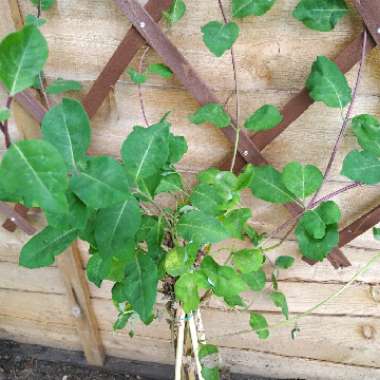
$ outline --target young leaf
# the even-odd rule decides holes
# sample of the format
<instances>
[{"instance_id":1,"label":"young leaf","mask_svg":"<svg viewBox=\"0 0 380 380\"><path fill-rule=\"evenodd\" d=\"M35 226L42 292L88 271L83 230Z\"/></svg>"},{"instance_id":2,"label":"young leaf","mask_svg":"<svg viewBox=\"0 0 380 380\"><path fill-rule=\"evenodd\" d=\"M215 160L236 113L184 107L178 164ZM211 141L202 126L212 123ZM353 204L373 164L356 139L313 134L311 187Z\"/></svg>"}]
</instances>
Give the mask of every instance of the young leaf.
<instances>
[{"instance_id":1,"label":"young leaf","mask_svg":"<svg viewBox=\"0 0 380 380\"><path fill-rule=\"evenodd\" d=\"M245 128L257 132L272 129L278 126L282 121L283 117L279 111L275 106L271 105L265 105L259 109L246 120L245 124Z\"/></svg>"},{"instance_id":2,"label":"young leaf","mask_svg":"<svg viewBox=\"0 0 380 380\"><path fill-rule=\"evenodd\" d=\"M126 174L124 168L113 158L105 156L93 157L88 159L86 169L79 174L74 174L71 180L70 186L72 191L88 206L94 209L98 209L110 207L123 202L129 198L129 186Z\"/></svg>"},{"instance_id":3,"label":"young leaf","mask_svg":"<svg viewBox=\"0 0 380 380\"><path fill-rule=\"evenodd\" d=\"M221 57L225 52L231 48L239 36L240 30L237 24L233 22L230 22L226 24L216 21L212 21L202 27L203 39L204 42L210 51L217 57Z\"/></svg>"},{"instance_id":4,"label":"young leaf","mask_svg":"<svg viewBox=\"0 0 380 380\"><path fill-rule=\"evenodd\" d=\"M375 239L380 241L380 228L373 228L373 235Z\"/></svg>"},{"instance_id":5,"label":"young leaf","mask_svg":"<svg viewBox=\"0 0 380 380\"><path fill-rule=\"evenodd\" d=\"M275 305L281 309L282 313L286 318L287 319L289 318L288 311L288 306L286 298L283 293L276 291L274 292L272 292L270 296Z\"/></svg>"},{"instance_id":6,"label":"young leaf","mask_svg":"<svg viewBox=\"0 0 380 380\"><path fill-rule=\"evenodd\" d=\"M258 249L243 249L232 254L232 258L234 265L240 272L244 274L259 270L262 266L264 261L264 256L262 250Z\"/></svg>"},{"instance_id":7,"label":"young leaf","mask_svg":"<svg viewBox=\"0 0 380 380\"><path fill-rule=\"evenodd\" d=\"M65 80L61 78L58 78L58 79L51 83L46 89L47 94L55 95L58 94L71 91L80 91L82 87L81 83L77 81L73 80Z\"/></svg>"},{"instance_id":8,"label":"young leaf","mask_svg":"<svg viewBox=\"0 0 380 380\"><path fill-rule=\"evenodd\" d=\"M138 184L140 180L155 176L160 180L159 176L161 171L167 162L169 157L169 125L166 121L147 128L134 127L134 130L129 135L123 144L121 154L128 173L134 183Z\"/></svg>"},{"instance_id":9,"label":"young leaf","mask_svg":"<svg viewBox=\"0 0 380 380\"><path fill-rule=\"evenodd\" d=\"M250 316L250 324L251 328L255 331L260 339L266 339L270 336L269 335L268 323L266 319L263 315L253 312L252 312Z\"/></svg>"},{"instance_id":10,"label":"young leaf","mask_svg":"<svg viewBox=\"0 0 380 380\"><path fill-rule=\"evenodd\" d=\"M172 193L179 192L183 190L182 178L181 177L177 172L173 171L169 172L165 172L161 174L161 180L159 186L155 189L155 194L166 193Z\"/></svg>"},{"instance_id":11,"label":"young leaf","mask_svg":"<svg viewBox=\"0 0 380 380\"><path fill-rule=\"evenodd\" d=\"M308 165L304 166L297 162L292 162L285 166L283 170L282 176L282 180L287 189L295 195L295 196L304 200L308 196L312 194L319 189L323 181L323 176L320 170L316 167L312 165Z\"/></svg>"},{"instance_id":12,"label":"young leaf","mask_svg":"<svg viewBox=\"0 0 380 380\"><path fill-rule=\"evenodd\" d=\"M7 108L1 108L0 111L0 122L3 122L7 120L11 117L11 113L9 109Z\"/></svg>"},{"instance_id":13,"label":"young leaf","mask_svg":"<svg viewBox=\"0 0 380 380\"><path fill-rule=\"evenodd\" d=\"M147 78L144 74L139 72L133 68L129 68L127 71L133 83L138 84L142 84L146 82Z\"/></svg>"},{"instance_id":14,"label":"young leaf","mask_svg":"<svg viewBox=\"0 0 380 380\"><path fill-rule=\"evenodd\" d=\"M173 74L172 70L167 66L161 63L157 63L159 64L150 64L148 67L148 73L158 75L166 79L172 78Z\"/></svg>"},{"instance_id":15,"label":"young leaf","mask_svg":"<svg viewBox=\"0 0 380 380\"><path fill-rule=\"evenodd\" d=\"M183 0L173 0L171 7L169 8L168 12L163 12L165 18L170 25L173 25L178 22L182 19L186 12L186 5Z\"/></svg>"},{"instance_id":16,"label":"young leaf","mask_svg":"<svg viewBox=\"0 0 380 380\"><path fill-rule=\"evenodd\" d=\"M194 188L190 198L192 205L198 209L206 214L209 214L214 216L218 216L224 213L228 206L227 200L224 194L220 190L217 186L213 186L203 183L201 183Z\"/></svg>"},{"instance_id":17,"label":"young leaf","mask_svg":"<svg viewBox=\"0 0 380 380\"><path fill-rule=\"evenodd\" d=\"M101 287L102 281L106 278L110 268L111 264L111 259L104 260L98 253L91 255L91 256L87 264L86 271L88 280L93 283L99 288Z\"/></svg>"},{"instance_id":18,"label":"young leaf","mask_svg":"<svg viewBox=\"0 0 380 380\"><path fill-rule=\"evenodd\" d=\"M37 235L36 235L22 248L19 261L20 265L31 269L49 266L54 263L55 257L67 249L72 242L77 238L78 233L75 228L65 229L66 228L60 229L49 227L47 227Z\"/></svg>"},{"instance_id":19,"label":"young leaf","mask_svg":"<svg viewBox=\"0 0 380 380\"><path fill-rule=\"evenodd\" d=\"M42 10L47 11L45 10L49 10L55 3L55 0L31 0L32 3L36 6L40 5Z\"/></svg>"},{"instance_id":20,"label":"young leaf","mask_svg":"<svg viewBox=\"0 0 380 380\"><path fill-rule=\"evenodd\" d=\"M244 232L244 228L247 222L252 216L251 210L247 208L239 208L227 213L223 220L223 224L229 234L231 238L243 239Z\"/></svg>"},{"instance_id":21,"label":"young leaf","mask_svg":"<svg viewBox=\"0 0 380 380\"><path fill-rule=\"evenodd\" d=\"M244 280L251 290L258 292L264 289L264 288L266 284L266 277L265 272L261 269L257 270L259 271L255 271L248 273L243 273L242 275L242 279Z\"/></svg>"},{"instance_id":22,"label":"young leaf","mask_svg":"<svg viewBox=\"0 0 380 380\"><path fill-rule=\"evenodd\" d=\"M41 18L38 18L34 15L33 15L30 14L25 17L25 25L27 26L31 25L36 27L40 27L44 25L46 22L46 20Z\"/></svg>"},{"instance_id":23,"label":"young leaf","mask_svg":"<svg viewBox=\"0 0 380 380\"><path fill-rule=\"evenodd\" d=\"M378 119L370 115L360 115L352 118L352 127L355 134L361 147L365 150L379 157L380 157L380 123Z\"/></svg>"},{"instance_id":24,"label":"young leaf","mask_svg":"<svg viewBox=\"0 0 380 380\"><path fill-rule=\"evenodd\" d=\"M293 202L295 199L285 186L282 180L281 172L279 172L271 166L266 166L254 167L254 175L252 180L250 184L251 191L257 198L273 203L284 204Z\"/></svg>"},{"instance_id":25,"label":"young leaf","mask_svg":"<svg viewBox=\"0 0 380 380\"><path fill-rule=\"evenodd\" d=\"M68 182L66 168L62 157L54 147L47 142L40 140L25 140L12 145L5 154L0 167L0 175L1 187L8 193L12 194L29 207L34 207L39 206L45 210L53 212L63 213L67 212L68 208L67 200L65 194L68 187Z\"/></svg>"},{"instance_id":26,"label":"young leaf","mask_svg":"<svg viewBox=\"0 0 380 380\"><path fill-rule=\"evenodd\" d=\"M146 324L152 323L153 315L153 307L156 301L158 278L157 267L151 258L140 251L135 251L128 260L125 270L126 279L121 284L123 294L124 294L127 301L132 305L134 310L138 313L142 321Z\"/></svg>"},{"instance_id":27,"label":"young leaf","mask_svg":"<svg viewBox=\"0 0 380 380\"><path fill-rule=\"evenodd\" d=\"M18 93L33 85L35 78L41 71L48 57L48 47L45 39L36 26L25 26L22 30L8 35L0 44L0 79L4 84L8 91L11 97Z\"/></svg>"},{"instance_id":28,"label":"young leaf","mask_svg":"<svg viewBox=\"0 0 380 380\"><path fill-rule=\"evenodd\" d=\"M49 142L60 152L64 159L68 169L72 172L78 172L78 164L82 164L85 160L87 151L90 144L91 134L89 119L83 107L79 101L72 99L64 98L61 103L53 107L46 113L42 123L42 133L44 140Z\"/></svg>"},{"instance_id":29,"label":"young leaf","mask_svg":"<svg viewBox=\"0 0 380 380\"><path fill-rule=\"evenodd\" d=\"M341 174L345 176L354 181L360 182L364 184L370 185L374 185L380 183L380 159L371 153L366 151L361 151L361 152L354 150L347 155L343 163L343 166Z\"/></svg>"},{"instance_id":30,"label":"young leaf","mask_svg":"<svg viewBox=\"0 0 380 380\"><path fill-rule=\"evenodd\" d=\"M236 186L236 190L240 191L246 188L248 188L254 176L255 172L254 166L252 164L248 164L240 174L238 178L238 181Z\"/></svg>"},{"instance_id":31,"label":"young leaf","mask_svg":"<svg viewBox=\"0 0 380 380\"><path fill-rule=\"evenodd\" d=\"M276 266L283 269L289 269L293 265L295 260L293 257L289 256L280 256L276 258L275 264Z\"/></svg>"},{"instance_id":32,"label":"young leaf","mask_svg":"<svg viewBox=\"0 0 380 380\"><path fill-rule=\"evenodd\" d=\"M218 347L214 345L210 344L202 344L199 349L199 351L198 355L200 360L212 355L220 353L219 352Z\"/></svg>"},{"instance_id":33,"label":"young leaf","mask_svg":"<svg viewBox=\"0 0 380 380\"><path fill-rule=\"evenodd\" d=\"M128 245L131 241L134 242L135 235L139 229L141 222L141 213L139 205L135 198L131 196L129 196L126 201L122 203L109 208L103 209L98 212L95 222L95 238L101 255L105 256L109 255L116 256L121 253Z\"/></svg>"},{"instance_id":34,"label":"young leaf","mask_svg":"<svg viewBox=\"0 0 380 380\"><path fill-rule=\"evenodd\" d=\"M231 123L231 118L229 115L220 104L210 103L203 106L197 110L194 114L190 116L190 121L195 124L198 125L206 123L211 124L218 128L224 128L228 127Z\"/></svg>"},{"instance_id":35,"label":"young leaf","mask_svg":"<svg viewBox=\"0 0 380 380\"><path fill-rule=\"evenodd\" d=\"M230 236L224 227L221 222L211 216L198 211L190 211L181 217L177 225L177 230L178 234L188 241L193 241L201 244L212 243L216 243L226 239Z\"/></svg>"},{"instance_id":36,"label":"young leaf","mask_svg":"<svg viewBox=\"0 0 380 380\"><path fill-rule=\"evenodd\" d=\"M307 79L306 86L312 99L316 101L321 101L330 107L337 108L342 108L349 104L352 99L351 91L346 78L339 68L335 63L324 56L319 56L315 62L313 63L311 73Z\"/></svg>"},{"instance_id":37,"label":"young leaf","mask_svg":"<svg viewBox=\"0 0 380 380\"><path fill-rule=\"evenodd\" d=\"M175 294L178 299L182 302L184 311L187 313L189 313L196 310L200 303L200 297L199 295L200 289L208 289L209 285L203 276L198 272L192 272L183 274L176 282L175 287Z\"/></svg>"},{"instance_id":38,"label":"young leaf","mask_svg":"<svg viewBox=\"0 0 380 380\"><path fill-rule=\"evenodd\" d=\"M263 15L271 9L274 4L276 0L232 0L232 11L233 17L242 18L247 17L252 15L259 16Z\"/></svg>"},{"instance_id":39,"label":"young leaf","mask_svg":"<svg viewBox=\"0 0 380 380\"><path fill-rule=\"evenodd\" d=\"M293 16L300 21L304 23L304 25L311 29L326 32L333 30L340 19L348 13L348 8L344 0L301 0L293 12Z\"/></svg>"},{"instance_id":40,"label":"young leaf","mask_svg":"<svg viewBox=\"0 0 380 380\"><path fill-rule=\"evenodd\" d=\"M165 269L168 274L175 277L179 276L190 270L196 258L198 251L198 244L189 244L184 247L177 247L168 252L165 258Z\"/></svg>"}]
</instances>

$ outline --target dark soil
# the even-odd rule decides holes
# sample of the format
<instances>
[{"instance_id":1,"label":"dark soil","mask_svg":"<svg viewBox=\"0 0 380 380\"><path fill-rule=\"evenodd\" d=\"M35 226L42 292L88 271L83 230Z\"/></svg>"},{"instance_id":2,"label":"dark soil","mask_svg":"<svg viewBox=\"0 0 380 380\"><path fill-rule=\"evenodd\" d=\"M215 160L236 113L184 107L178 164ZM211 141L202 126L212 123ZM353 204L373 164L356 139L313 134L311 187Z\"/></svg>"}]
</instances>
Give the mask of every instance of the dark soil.
<instances>
[{"instance_id":1,"label":"dark soil","mask_svg":"<svg viewBox=\"0 0 380 380\"><path fill-rule=\"evenodd\" d=\"M63 350L52 348L26 344L22 344L10 341L0 340L0 380L117 380L170 380L174 378L173 373L173 367L166 365L140 362L108 357L105 363L104 367L100 368L88 366L82 353ZM232 375L222 376L226 380L265 380L265 379L253 376Z\"/></svg>"}]
</instances>

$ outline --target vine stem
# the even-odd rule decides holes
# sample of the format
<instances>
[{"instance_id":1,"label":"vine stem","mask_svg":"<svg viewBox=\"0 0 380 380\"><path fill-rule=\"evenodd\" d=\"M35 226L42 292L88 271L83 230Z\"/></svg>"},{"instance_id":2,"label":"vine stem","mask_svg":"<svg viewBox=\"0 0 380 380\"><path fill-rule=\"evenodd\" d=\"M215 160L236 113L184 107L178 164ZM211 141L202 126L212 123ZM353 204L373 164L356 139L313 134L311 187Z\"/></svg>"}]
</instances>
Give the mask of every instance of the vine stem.
<instances>
[{"instance_id":1,"label":"vine stem","mask_svg":"<svg viewBox=\"0 0 380 380\"><path fill-rule=\"evenodd\" d=\"M140 84L138 84L138 90L140 105L142 115L145 123L148 128L150 124L148 120L146 111L145 104L142 92L142 85ZM140 59L139 66L139 72L142 73L143 71L143 69L144 61L150 49L150 46L147 46L144 51Z\"/></svg>"},{"instance_id":2,"label":"vine stem","mask_svg":"<svg viewBox=\"0 0 380 380\"><path fill-rule=\"evenodd\" d=\"M240 335L255 332L260 332L268 329L272 330L288 326L296 323L300 320L308 316L323 306L327 303L336 299L350 287L355 281L375 264L380 258L380 253L378 253L361 269L357 272L354 275L347 284L345 284L342 288L325 299L316 305L310 308L303 313L291 319L270 325L266 328L263 328L255 330L243 330L236 332L212 337L212 339L222 338Z\"/></svg>"},{"instance_id":3,"label":"vine stem","mask_svg":"<svg viewBox=\"0 0 380 380\"><path fill-rule=\"evenodd\" d=\"M330 174L332 167L337 155L339 146L342 140L345 131L347 127L352 114L359 87L361 81L362 73L365 62L366 56L367 34L366 28L365 30L364 28L362 49L361 58L358 71L354 88L352 95L352 99L348 109L344 120L337 138L328 162L324 175L322 184L311 200L309 205L313 204L319 195Z\"/></svg>"},{"instance_id":4,"label":"vine stem","mask_svg":"<svg viewBox=\"0 0 380 380\"><path fill-rule=\"evenodd\" d=\"M11 140L9 132L9 124L8 120L3 121L5 122L0 123L0 129L4 136L4 140L6 148L7 150L11 145ZM11 106L13 99L13 97L9 96L7 99L6 104L6 108L10 111Z\"/></svg>"},{"instance_id":5,"label":"vine stem","mask_svg":"<svg viewBox=\"0 0 380 380\"><path fill-rule=\"evenodd\" d=\"M230 50L232 69L233 67L234 85L234 91L236 99L236 134L233 155L230 169L231 173L234 169L236 162L236 158L238 153L238 149L240 140L240 100L239 89L238 74L236 58L235 53L233 45ZM228 20L223 5L222 0L218 0L218 4L225 24L227 24Z\"/></svg>"}]
</instances>

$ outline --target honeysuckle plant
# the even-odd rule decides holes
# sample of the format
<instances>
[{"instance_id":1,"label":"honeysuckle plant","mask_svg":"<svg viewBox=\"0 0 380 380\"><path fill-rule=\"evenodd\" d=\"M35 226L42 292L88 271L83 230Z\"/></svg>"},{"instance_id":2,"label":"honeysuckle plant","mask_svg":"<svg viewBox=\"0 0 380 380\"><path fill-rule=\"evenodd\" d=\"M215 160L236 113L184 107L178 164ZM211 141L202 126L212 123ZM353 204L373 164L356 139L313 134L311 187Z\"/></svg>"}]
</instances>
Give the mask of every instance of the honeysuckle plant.
<instances>
[{"instance_id":1,"label":"honeysuckle plant","mask_svg":"<svg viewBox=\"0 0 380 380\"><path fill-rule=\"evenodd\" d=\"M64 96L57 105L50 106L41 124L41 139L11 142L8 125L14 96L29 88L38 89L46 96L81 90L78 82L59 78L46 88L42 79L44 66L48 57L48 45L39 28L44 22L40 13L54 5L54 0L32 1L38 8L37 16L29 15L22 29L5 37L0 44L0 79L9 96L5 107L0 109L0 126L7 149L0 164L0 197L2 201L20 203L28 207L39 207L46 216L47 226L25 244L20 254L20 265L29 268L47 267L78 238L89 243L88 279L99 288L104 280L113 282L112 298L119 314L113 329L132 328L130 322L137 318L149 326L157 316L157 296L160 292L167 298L169 310L181 310L182 320L196 315L201 305L212 297L221 298L228 308L246 309L252 305L246 291L265 292L287 320L289 312L285 294L281 291L277 278L280 270L286 270L293 265L294 257L280 256L273 263L267 256L267 252L278 248L286 238L273 246L267 246L273 231L258 231L253 228L251 210L242 206L242 192L249 190L253 197L275 204L296 203L303 211L276 229L277 235L286 229L286 236L294 230L301 256L317 261L323 261L339 243L340 208L332 199L338 194L358 186L380 184L380 123L376 117L369 115L350 116L357 86L353 92L345 77L335 63L321 55L313 64L306 85L311 99L342 111L350 105L325 173L315 166L298 162L290 162L280 170L269 165L259 166L247 165L239 175L233 172L237 151L236 146L230 172L212 168L199 172L195 187L188 188L176 166L188 150L185 138L171 133L170 112L149 126L135 126L122 145L119 160L109 156L91 156L87 154L91 141L90 121L80 101ZM228 21L223 5L218 1L223 19L210 21L199 32L211 53L218 57L230 51L236 75L233 47L240 33L238 21L246 17L262 16L275 5L275 0L231 0L231 14L236 21ZM294 11L294 17L316 31L331 31L348 10L344 0L301 0ZM319 194L329 175L343 133L349 123L357 141L357 147L344 158L341 174L351 180L353 184L321 198ZM236 125L237 143L242 129L255 132L276 128L284 118L274 105L265 104L242 122L237 112ZM188 117L193 125L212 124L218 129L231 126L231 119L222 104L206 104ZM203 341L195 355L201 364L199 376L207 380L220 378L218 360L210 360L219 350ZM140 67L127 69L131 81L141 86L154 74L168 79L174 74L163 63L154 63L144 70ZM247 322L262 340L268 338L271 328L263 314L252 311ZM185 1L175 0L164 16L170 26L179 22L186 12ZM212 246L226 241L227 259L222 262ZM244 249L229 251L231 238L244 243ZM163 193L171 199L170 206L162 206L159 198ZM263 267L268 264L271 269L269 285ZM236 82L235 97L239 108L238 86ZM377 227L373 235L379 240L380 233Z\"/></svg>"}]
</instances>

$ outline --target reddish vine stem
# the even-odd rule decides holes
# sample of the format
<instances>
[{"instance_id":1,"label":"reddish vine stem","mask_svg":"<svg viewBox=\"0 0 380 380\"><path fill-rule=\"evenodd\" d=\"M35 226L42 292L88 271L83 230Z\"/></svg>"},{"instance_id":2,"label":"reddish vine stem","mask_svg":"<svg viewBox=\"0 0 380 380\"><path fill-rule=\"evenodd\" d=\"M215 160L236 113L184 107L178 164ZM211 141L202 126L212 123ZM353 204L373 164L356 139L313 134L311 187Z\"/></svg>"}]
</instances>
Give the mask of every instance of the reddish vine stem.
<instances>
[{"instance_id":1,"label":"reddish vine stem","mask_svg":"<svg viewBox=\"0 0 380 380\"><path fill-rule=\"evenodd\" d=\"M362 73L366 57L367 33L366 29L364 27L362 50L361 55L361 59L359 64L359 68L354 88L352 95L352 99L350 104L345 118L342 125L329 160L328 164L325 171L323 180L322 184L311 200L308 206L314 203L319 195L321 190L326 182L328 178L330 173L338 151L339 146L341 142L345 131L347 127L352 114L359 86L361 81Z\"/></svg>"},{"instance_id":2,"label":"reddish vine stem","mask_svg":"<svg viewBox=\"0 0 380 380\"><path fill-rule=\"evenodd\" d=\"M140 84L138 84L138 90L140 105L142 115L145 123L148 128L150 124L149 123L146 112L145 104L142 92L142 85ZM147 46L142 55L140 59L139 66L139 72L142 74L144 61L148 52L149 52L150 48L151 47Z\"/></svg>"},{"instance_id":3,"label":"reddish vine stem","mask_svg":"<svg viewBox=\"0 0 380 380\"><path fill-rule=\"evenodd\" d=\"M235 103L236 109L236 136L233 156L230 169L232 172L235 167L236 159L239 144L240 136L240 102L239 87L237 69L236 57L235 56L234 47L232 46L230 50L232 69L233 67L234 84L235 88L234 91L236 99L236 105ZM223 5L222 0L218 0L218 4L225 24L227 24L228 20Z\"/></svg>"},{"instance_id":4,"label":"reddish vine stem","mask_svg":"<svg viewBox=\"0 0 380 380\"><path fill-rule=\"evenodd\" d=\"M7 149L11 146L11 140L9 132L9 125L8 120L3 121L5 122L0 123L0 129L4 136L5 145ZM9 96L7 99L6 103L6 107L9 111L10 110L13 99L13 97Z\"/></svg>"}]
</instances>

